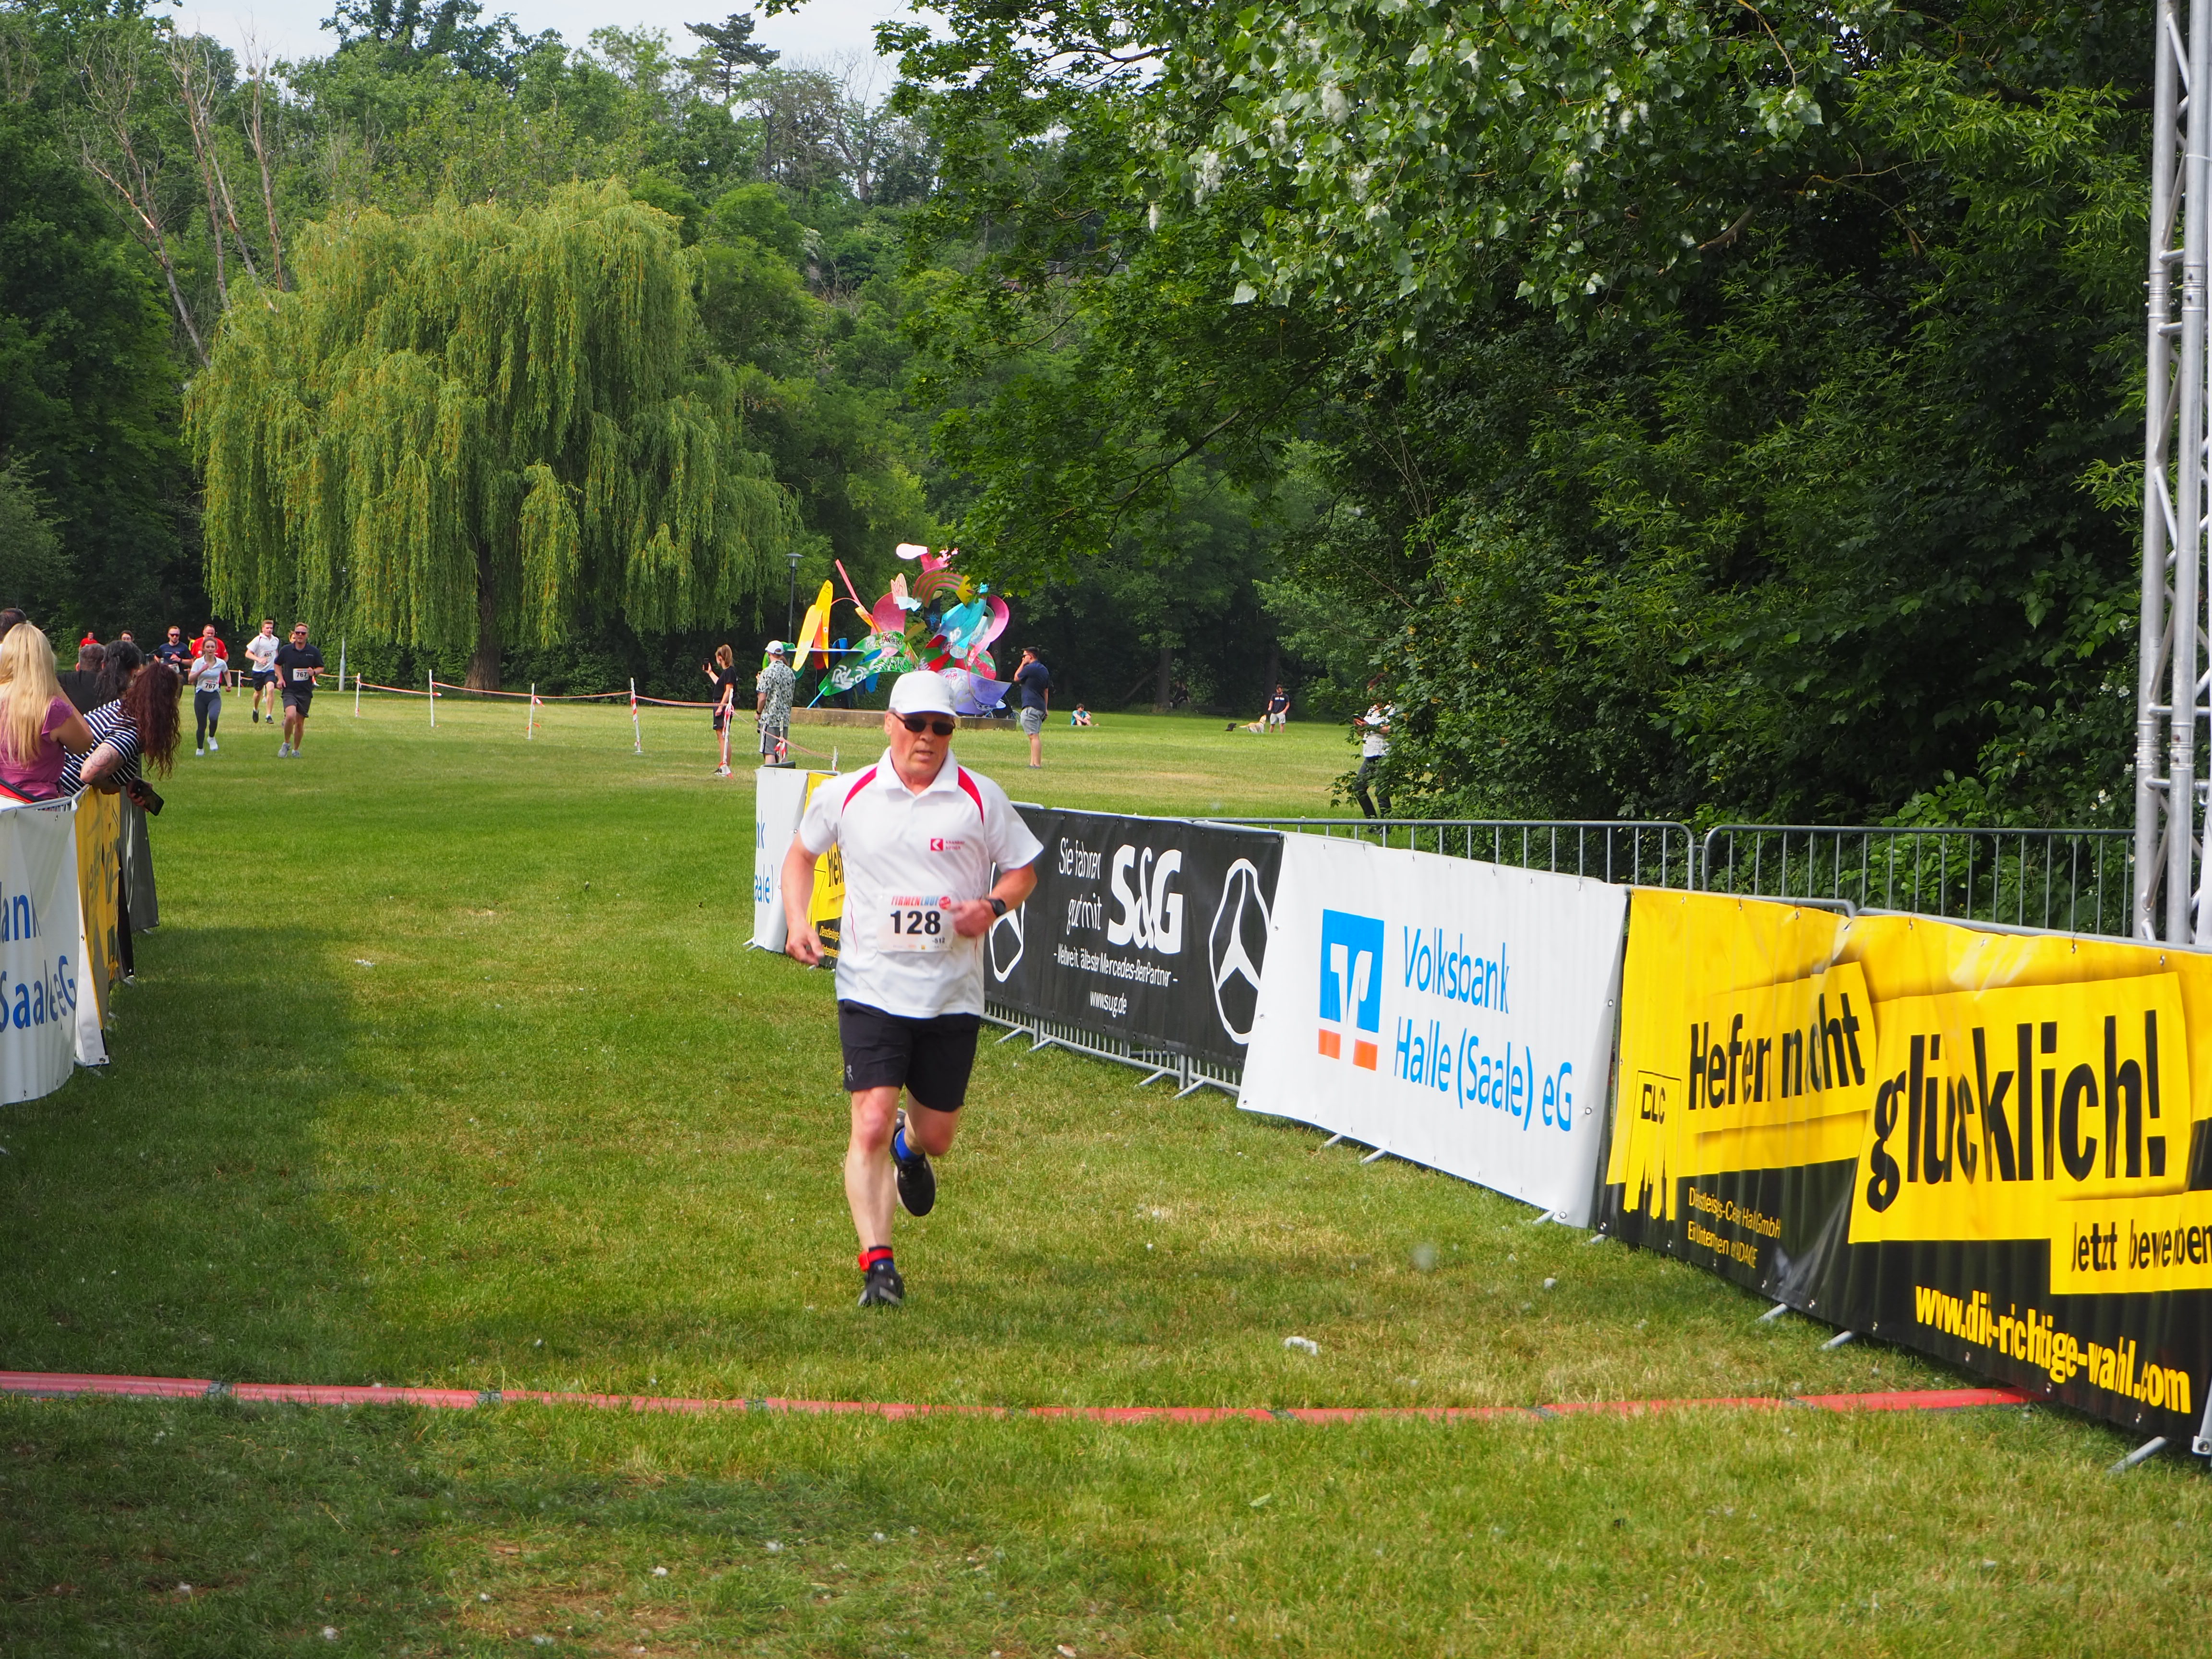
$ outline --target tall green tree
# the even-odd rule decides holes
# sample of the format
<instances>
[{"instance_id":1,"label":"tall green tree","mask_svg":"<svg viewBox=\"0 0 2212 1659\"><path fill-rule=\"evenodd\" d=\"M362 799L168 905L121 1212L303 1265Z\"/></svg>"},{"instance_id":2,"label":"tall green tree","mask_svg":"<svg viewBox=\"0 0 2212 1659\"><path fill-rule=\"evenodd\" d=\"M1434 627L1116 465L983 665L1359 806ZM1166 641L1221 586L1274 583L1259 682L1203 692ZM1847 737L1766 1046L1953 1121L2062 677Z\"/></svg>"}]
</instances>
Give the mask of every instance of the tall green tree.
<instances>
[{"instance_id":1,"label":"tall green tree","mask_svg":"<svg viewBox=\"0 0 2212 1659\"><path fill-rule=\"evenodd\" d=\"M187 402L191 438L206 473L205 532L210 586L231 614L300 613L331 629L416 648L470 648L469 684L495 690L504 643L551 644L581 622L618 617L640 634L721 624L780 576L792 512L764 458L746 447L733 374L708 352L675 223L613 185L564 186L531 211L451 204L405 220L374 211L322 229L301 249L298 289L235 305Z\"/></svg>"},{"instance_id":2,"label":"tall green tree","mask_svg":"<svg viewBox=\"0 0 2212 1659\"><path fill-rule=\"evenodd\" d=\"M0 464L17 483L35 489L58 533L59 567L37 554L27 529L3 574L12 586L3 603L35 605L49 620L58 609L74 623L106 628L152 622L164 611L198 602L185 530L191 478L179 432L179 366L170 349L171 325L155 274L35 103L0 101ZM15 520L24 524L27 497L19 495Z\"/></svg>"},{"instance_id":3,"label":"tall green tree","mask_svg":"<svg viewBox=\"0 0 2212 1659\"><path fill-rule=\"evenodd\" d=\"M942 185L921 217L936 246L980 252L933 290L926 337L948 416L938 440L971 485L963 540L1001 568L1043 571L1108 548L1133 515L1166 511L1203 465L1255 488L1297 441L1328 495L1293 580L1340 628L1348 687L1379 673L1398 702L1395 795L1425 810L1518 816L1877 815L1929 808L2071 817L2124 798L2137 477L2143 125L2152 8L2079 0L2025 9L1996 0L1919 7L1787 0L1291 0L1264 9L1226 0L951 0L944 28L899 30L914 104L943 147Z\"/></svg>"}]
</instances>

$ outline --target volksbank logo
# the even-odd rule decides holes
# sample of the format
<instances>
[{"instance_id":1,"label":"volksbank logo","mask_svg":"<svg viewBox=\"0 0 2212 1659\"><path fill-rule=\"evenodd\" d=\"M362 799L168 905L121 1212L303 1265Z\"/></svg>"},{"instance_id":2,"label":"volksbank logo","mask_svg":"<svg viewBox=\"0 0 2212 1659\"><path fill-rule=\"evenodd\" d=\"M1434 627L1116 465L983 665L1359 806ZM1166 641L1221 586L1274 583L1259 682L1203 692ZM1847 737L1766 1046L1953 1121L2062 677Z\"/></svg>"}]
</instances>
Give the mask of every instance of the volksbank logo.
<instances>
[{"instance_id":1,"label":"volksbank logo","mask_svg":"<svg viewBox=\"0 0 2212 1659\"><path fill-rule=\"evenodd\" d=\"M1322 915L1319 1005L1319 1053L1332 1059L1342 1058L1342 1026L1348 1021L1370 1036L1354 1036L1352 1057L1353 1065L1372 1070L1377 1066L1381 1010L1381 988L1384 928L1382 919L1324 908Z\"/></svg>"}]
</instances>

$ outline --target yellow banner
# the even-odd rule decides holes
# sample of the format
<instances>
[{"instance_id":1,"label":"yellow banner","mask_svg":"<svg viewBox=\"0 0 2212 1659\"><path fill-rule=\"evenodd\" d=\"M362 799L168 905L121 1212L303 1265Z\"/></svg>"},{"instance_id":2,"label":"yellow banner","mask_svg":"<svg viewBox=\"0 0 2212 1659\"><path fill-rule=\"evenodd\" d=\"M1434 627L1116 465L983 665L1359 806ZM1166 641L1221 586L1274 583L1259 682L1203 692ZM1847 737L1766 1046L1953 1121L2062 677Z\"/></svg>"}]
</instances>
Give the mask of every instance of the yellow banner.
<instances>
[{"instance_id":1,"label":"yellow banner","mask_svg":"<svg viewBox=\"0 0 2212 1659\"><path fill-rule=\"evenodd\" d=\"M2125 942L1992 933L1924 918L1864 917L1727 896L1639 890L1633 896L1622 1001L1620 1103L1607 1180L1624 1187L1623 1210L1671 1222L1680 1202L1717 1253L1756 1242L1763 1218L1702 1214L1724 1201L1705 1177L1855 1159L1849 1243L2047 1240L2053 1292L2212 1288L2212 1193L2185 1192L2195 1123L2212 1115L2212 1044L2191 1044L2191 1026L2212 1020L2212 958Z\"/></svg>"},{"instance_id":2,"label":"yellow banner","mask_svg":"<svg viewBox=\"0 0 2212 1659\"><path fill-rule=\"evenodd\" d=\"M106 1025L109 987L121 975L122 942L120 935L119 884L121 818L118 797L88 788L77 796L75 815L79 892L88 959L82 966L79 995L92 995L103 1028Z\"/></svg>"},{"instance_id":3,"label":"yellow banner","mask_svg":"<svg viewBox=\"0 0 2212 1659\"><path fill-rule=\"evenodd\" d=\"M834 844L817 859L808 916L823 950L825 959L834 963L838 955L845 891L841 847ZM839 775L823 772L808 772L801 817L817 787Z\"/></svg>"}]
</instances>

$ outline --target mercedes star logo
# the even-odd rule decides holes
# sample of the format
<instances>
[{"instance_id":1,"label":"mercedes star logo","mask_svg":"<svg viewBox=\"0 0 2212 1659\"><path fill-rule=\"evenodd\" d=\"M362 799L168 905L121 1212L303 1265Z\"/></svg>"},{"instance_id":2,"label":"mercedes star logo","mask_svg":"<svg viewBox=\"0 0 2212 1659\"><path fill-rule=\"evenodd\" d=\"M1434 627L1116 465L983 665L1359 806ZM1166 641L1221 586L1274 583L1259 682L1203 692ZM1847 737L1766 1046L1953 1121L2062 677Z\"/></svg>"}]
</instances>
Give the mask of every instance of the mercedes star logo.
<instances>
[{"instance_id":1,"label":"mercedes star logo","mask_svg":"<svg viewBox=\"0 0 2212 1659\"><path fill-rule=\"evenodd\" d=\"M994 921L986 939L990 965L995 981L1004 983L1020 963L1024 945L1024 909L1018 905ZM1010 946L1002 945L1002 936L1011 940Z\"/></svg>"},{"instance_id":2,"label":"mercedes star logo","mask_svg":"<svg viewBox=\"0 0 2212 1659\"><path fill-rule=\"evenodd\" d=\"M1239 857L1226 873L1220 901L1208 933L1208 958L1216 1009L1224 1030L1238 1044L1248 1044L1256 1017L1261 964L1265 954L1270 919L1259 872L1249 860Z\"/></svg>"}]
</instances>

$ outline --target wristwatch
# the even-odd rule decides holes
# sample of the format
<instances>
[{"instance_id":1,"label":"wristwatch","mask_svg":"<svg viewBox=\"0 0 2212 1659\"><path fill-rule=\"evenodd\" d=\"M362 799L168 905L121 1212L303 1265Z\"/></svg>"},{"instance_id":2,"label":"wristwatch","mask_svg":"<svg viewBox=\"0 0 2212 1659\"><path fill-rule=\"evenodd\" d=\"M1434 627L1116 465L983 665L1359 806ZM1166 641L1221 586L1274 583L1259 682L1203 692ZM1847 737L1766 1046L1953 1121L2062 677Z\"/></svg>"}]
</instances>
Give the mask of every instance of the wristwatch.
<instances>
[{"instance_id":1,"label":"wristwatch","mask_svg":"<svg viewBox=\"0 0 2212 1659\"><path fill-rule=\"evenodd\" d=\"M993 895L988 899L994 918L1003 917L1006 913L1009 907L1004 899Z\"/></svg>"}]
</instances>

